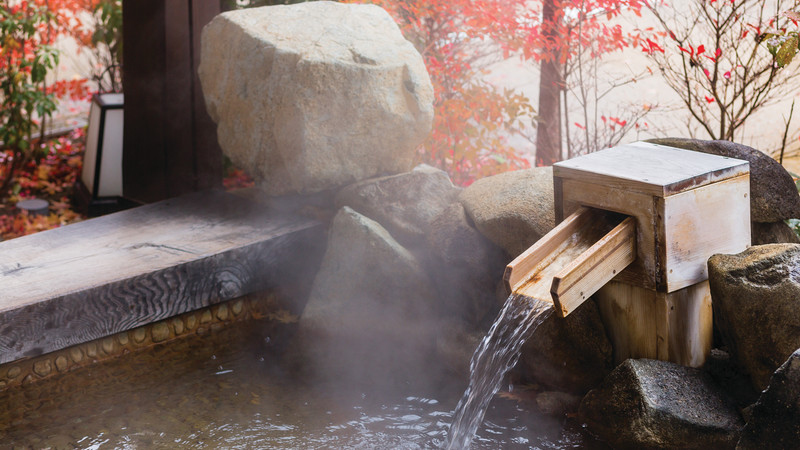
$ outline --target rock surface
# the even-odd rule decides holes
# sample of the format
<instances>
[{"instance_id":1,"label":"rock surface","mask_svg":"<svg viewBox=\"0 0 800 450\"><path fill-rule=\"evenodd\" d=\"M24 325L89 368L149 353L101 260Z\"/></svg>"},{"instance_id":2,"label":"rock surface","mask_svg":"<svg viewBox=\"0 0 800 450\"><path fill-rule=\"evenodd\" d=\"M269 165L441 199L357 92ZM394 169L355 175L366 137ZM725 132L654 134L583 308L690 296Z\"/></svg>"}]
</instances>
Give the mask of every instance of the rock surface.
<instances>
[{"instance_id":1,"label":"rock surface","mask_svg":"<svg viewBox=\"0 0 800 450\"><path fill-rule=\"evenodd\" d=\"M582 394L601 382L606 375L613 369L613 356L611 343L608 339L596 304L592 301L587 301L564 319L551 315L539 326L529 340L523 345L521 357L517 367L524 382L535 382L560 391Z\"/></svg>"},{"instance_id":2,"label":"rock surface","mask_svg":"<svg viewBox=\"0 0 800 450\"><path fill-rule=\"evenodd\" d=\"M472 227L462 205L456 201L438 215L433 221L427 239L427 248L430 252L429 270L437 287L442 308L441 314L453 317L459 317L475 328L487 319L492 320L500 307L495 298L496 285L502 280L503 272L508 261L503 251Z\"/></svg>"},{"instance_id":3,"label":"rock surface","mask_svg":"<svg viewBox=\"0 0 800 450\"><path fill-rule=\"evenodd\" d=\"M800 197L791 176L779 163L767 155L750 147L722 140L710 141L680 138L664 138L647 141L652 143L740 159L750 161L751 185L751 220L755 222L776 222L792 218L800 218Z\"/></svg>"},{"instance_id":4,"label":"rock surface","mask_svg":"<svg viewBox=\"0 0 800 450\"><path fill-rule=\"evenodd\" d=\"M325 380L338 380L351 386L382 384L398 385L417 378L431 366L436 344L436 327L432 321L431 303L435 298L434 291L418 261L377 223L346 207L341 209L333 219L328 246L319 272L314 280L311 295L298 323L299 350L304 356L303 366L311 373Z\"/></svg>"},{"instance_id":5,"label":"rock surface","mask_svg":"<svg viewBox=\"0 0 800 450\"><path fill-rule=\"evenodd\" d=\"M425 243L425 237L432 229L432 223L445 209L455 201L460 189L454 186L445 172L427 165L420 165L412 171L396 175L365 180L344 188L337 194L336 201L337 208L348 206L357 212L374 220L387 229L393 237L406 246L418 246Z\"/></svg>"},{"instance_id":6,"label":"rock surface","mask_svg":"<svg viewBox=\"0 0 800 450\"><path fill-rule=\"evenodd\" d=\"M742 433L737 449L762 449L767 448L780 449L797 448L800 444L800 348L789 357L789 358L773 375L768 386L752 409L752 414Z\"/></svg>"},{"instance_id":7,"label":"rock surface","mask_svg":"<svg viewBox=\"0 0 800 450\"><path fill-rule=\"evenodd\" d=\"M709 260L709 279L713 301L714 325L734 360L748 372L755 386L760 390L765 388L772 374L800 345L800 244L772 244L753 247L737 255L714 255Z\"/></svg>"},{"instance_id":8,"label":"rock surface","mask_svg":"<svg viewBox=\"0 0 800 450\"><path fill-rule=\"evenodd\" d=\"M579 418L587 423L590 430L600 436L615 448L734 448L742 424L741 418L731 403L703 371L666 362L651 360L633 360L629 359L615 369L598 388L589 392L582 400L579 411Z\"/></svg>"},{"instance_id":9,"label":"rock surface","mask_svg":"<svg viewBox=\"0 0 800 450\"><path fill-rule=\"evenodd\" d=\"M405 40L389 14L377 6L348 4L321 1L226 12L213 19L203 30L199 72L208 113L218 125L218 139L223 150L235 164L246 169L272 195L302 192L316 192L343 186L373 176L410 170L415 149L425 139L431 128L433 115L433 89L422 59L411 43Z\"/></svg>"},{"instance_id":10,"label":"rock surface","mask_svg":"<svg viewBox=\"0 0 800 450\"><path fill-rule=\"evenodd\" d=\"M513 258L520 254L554 227L553 175L551 167L542 167L504 173L484 178L476 181L461 193L460 200L477 229L490 240L502 248Z\"/></svg>"},{"instance_id":11,"label":"rock surface","mask_svg":"<svg viewBox=\"0 0 800 450\"><path fill-rule=\"evenodd\" d=\"M751 222L751 237L752 245L760 245L776 243L800 243L800 237L793 231L791 227L781 220L780 222L767 223Z\"/></svg>"}]
</instances>

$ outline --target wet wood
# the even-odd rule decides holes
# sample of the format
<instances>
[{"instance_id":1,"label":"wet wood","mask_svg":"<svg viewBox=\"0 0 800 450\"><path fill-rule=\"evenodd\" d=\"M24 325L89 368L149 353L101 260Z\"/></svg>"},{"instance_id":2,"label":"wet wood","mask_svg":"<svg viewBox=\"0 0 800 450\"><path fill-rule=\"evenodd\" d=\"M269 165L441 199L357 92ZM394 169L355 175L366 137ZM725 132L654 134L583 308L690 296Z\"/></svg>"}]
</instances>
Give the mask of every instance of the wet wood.
<instances>
[{"instance_id":1,"label":"wet wood","mask_svg":"<svg viewBox=\"0 0 800 450\"><path fill-rule=\"evenodd\" d=\"M626 219L560 271L552 280L551 293L558 312L563 317L573 311L598 290L635 260L636 256L636 228L635 221L631 216Z\"/></svg>"},{"instance_id":2,"label":"wet wood","mask_svg":"<svg viewBox=\"0 0 800 450\"><path fill-rule=\"evenodd\" d=\"M508 265L504 274L507 291L554 303L557 314L564 317L573 311L615 275L615 271L620 270L635 257L633 238L635 234L633 221L629 220L622 225L624 217L614 213L588 208L580 208ZM553 292L559 293L562 297L557 297Z\"/></svg>"},{"instance_id":3,"label":"wet wood","mask_svg":"<svg viewBox=\"0 0 800 450\"><path fill-rule=\"evenodd\" d=\"M0 243L0 287L0 363L33 356L106 336L283 283L295 272L319 263L323 249L324 234L318 221L294 216L276 215L251 201L226 193L209 191L185 196Z\"/></svg>"},{"instance_id":4,"label":"wet wood","mask_svg":"<svg viewBox=\"0 0 800 450\"><path fill-rule=\"evenodd\" d=\"M713 319L709 284L705 281L668 294L620 282L612 281L599 290L595 296L601 315L614 350L615 362L620 363L629 358L645 358L663 360L697 368L703 365L711 349L713 336Z\"/></svg>"}]
</instances>

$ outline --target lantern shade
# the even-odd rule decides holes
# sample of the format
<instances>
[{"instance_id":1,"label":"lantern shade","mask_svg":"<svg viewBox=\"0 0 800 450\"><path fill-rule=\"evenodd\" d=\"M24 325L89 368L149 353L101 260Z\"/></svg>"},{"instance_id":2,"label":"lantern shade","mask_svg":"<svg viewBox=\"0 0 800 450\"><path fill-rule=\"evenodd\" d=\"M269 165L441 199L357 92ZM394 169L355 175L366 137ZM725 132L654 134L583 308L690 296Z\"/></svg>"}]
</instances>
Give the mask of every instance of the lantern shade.
<instances>
[{"instance_id":1,"label":"lantern shade","mask_svg":"<svg viewBox=\"0 0 800 450\"><path fill-rule=\"evenodd\" d=\"M126 208L131 203L122 199L122 178L124 95L119 92L93 95L90 111L82 173L76 191L76 201L80 209L91 217Z\"/></svg>"}]
</instances>

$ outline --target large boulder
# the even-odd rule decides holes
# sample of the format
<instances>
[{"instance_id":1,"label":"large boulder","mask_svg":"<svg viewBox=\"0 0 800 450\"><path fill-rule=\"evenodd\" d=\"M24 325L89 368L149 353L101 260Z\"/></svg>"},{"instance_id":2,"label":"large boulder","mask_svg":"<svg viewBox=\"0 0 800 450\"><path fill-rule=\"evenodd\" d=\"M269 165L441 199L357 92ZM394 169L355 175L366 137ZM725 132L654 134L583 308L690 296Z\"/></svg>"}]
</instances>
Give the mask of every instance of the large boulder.
<instances>
[{"instance_id":1,"label":"large boulder","mask_svg":"<svg viewBox=\"0 0 800 450\"><path fill-rule=\"evenodd\" d=\"M708 141L682 138L649 139L651 143L735 158L749 161L751 177L751 221L756 222L776 222L792 218L800 218L800 196L791 175L776 161L767 155L751 147L722 140L714 140Z\"/></svg>"},{"instance_id":2,"label":"large boulder","mask_svg":"<svg viewBox=\"0 0 800 450\"><path fill-rule=\"evenodd\" d=\"M789 225L782 221L777 222L767 223L751 222L751 239L752 245L760 245L776 243L800 243L800 238Z\"/></svg>"},{"instance_id":3,"label":"large boulder","mask_svg":"<svg viewBox=\"0 0 800 450\"><path fill-rule=\"evenodd\" d=\"M593 301L587 301L564 319L551 315L538 327L522 348L522 354L517 367L523 382L533 382L561 391L582 394L601 382L606 375L614 368L613 351L611 344L607 337L597 306Z\"/></svg>"},{"instance_id":4,"label":"large boulder","mask_svg":"<svg viewBox=\"0 0 800 450\"><path fill-rule=\"evenodd\" d=\"M502 250L491 242L472 226L461 203L455 202L442 211L433 221L426 239L429 252L428 267L439 293L441 313L453 317L459 317L474 329L488 318L493 319L499 309L495 295L496 287L508 262Z\"/></svg>"},{"instance_id":5,"label":"large boulder","mask_svg":"<svg viewBox=\"0 0 800 450\"><path fill-rule=\"evenodd\" d=\"M395 241L385 229L372 220L344 206L333 219L328 245L320 270L313 282L311 295L299 320L296 351L304 356L303 366L312 377L321 380L337 380L354 387L389 384L394 385L421 380L420 374L432 372L438 326L433 320L431 303L437 298L425 272L413 255Z\"/></svg>"},{"instance_id":6,"label":"large boulder","mask_svg":"<svg viewBox=\"0 0 800 450\"><path fill-rule=\"evenodd\" d=\"M703 371L663 361L629 359L615 369L598 388L589 392L580 403L579 416L591 430L616 448L682 448L686 449L723 448L733 448L743 423L741 417L732 403Z\"/></svg>"},{"instance_id":7,"label":"large boulder","mask_svg":"<svg viewBox=\"0 0 800 450\"><path fill-rule=\"evenodd\" d=\"M392 18L381 7L320 1L226 12L213 19L203 30L199 73L208 112L218 126L218 139L223 150L235 164L248 170L270 195L328 190L381 174L403 172L411 169L415 150L431 130L433 113L433 89L421 56L403 36Z\"/></svg>"},{"instance_id":8,"label":"large boulder","mask_svg":"<svg viewBox=\"0 0 800 450\"><path fill-rule=\"evenodd\" d=\"M493 242L504 249L512 257L516 257L555 226L553 190L553 175L551 167L539 167L530 169L507 172L477 180L461 193L460 200L477 229Z\"/></svg>"},{"instance_id":9,"label":"large boulder","mask_svg":"<svg viewBox=\"0 0 800 450\"><path fill-rule=\"evenodd\" d=\"M406 246L419 246L424 244L426 235L431 231L433 220L455 201L460 189L454 186L445 172L427 165L420 165L410 172L367 180L346 187L337 194L336 201L337 207L347 206L379 223L389 231L395 239Z\"/></svg>"},{"instance_id":10,"label":"large boulder","mask_svg":"<svg viewBox=\"0 0 800 450\"><path fill-rule=\"evenodd\" d=\"M799 244L771 244L752 247L738 255L714 255L708 260L709 279L713 301L713 313L715 327L736 362L748 372L755 386L760 390L766 387L772 374L800 345L800 248Z\"/></svg>"},{"instance_id":11,"label":"large boulder","mask_svg":"<svg viewBox=\"0 0 800 450\"><path fill-rule=\"evenodd\" d=\"M766 448L779 449L797 448L800 444L800 348L789 357L789 358L773 375L768 386L752 409L752 414L742 433L737 449L762 449Z\"/></svg>"}]
</instances>

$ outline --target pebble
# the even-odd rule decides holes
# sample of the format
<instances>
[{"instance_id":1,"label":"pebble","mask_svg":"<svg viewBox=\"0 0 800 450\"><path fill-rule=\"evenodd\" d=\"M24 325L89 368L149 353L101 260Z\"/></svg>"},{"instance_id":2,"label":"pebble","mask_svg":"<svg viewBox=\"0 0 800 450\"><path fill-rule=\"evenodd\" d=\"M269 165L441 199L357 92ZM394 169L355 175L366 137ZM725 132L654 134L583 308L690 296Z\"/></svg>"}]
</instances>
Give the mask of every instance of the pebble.
<instances>
[{"instance_id":1,"label":"pebble","mask_svg":"<svg viewBox=\"0 0 800 450\"><path fill-rule=\"evenodd\" d=\"M152 326L151 334L153 342L161 342L166 340L169 338L170 332L169 328L165 322L158 322Z\"/></svg>"},{"instance_id":2,"label":"pebble","mask_svg":"<svg viewBox=\"0 0 800 450\"><path fill-rule=\"evenodd\" d=\"M33 371L38 375L42 377L46 377L48 375L52 372L52 365L49 359L39 361L35 362L33 366Z\"/></svg>"},{"instance_id":3,"label":"pebble","mask_svg":"<svg viewBox=\"0 0 800 450\"><path fill-rule=\"evenodd\" d=\"M55 359L55 363L56 369L60 372L62 372L66 370L68 366L68 361L66 357L62 355L60 355Z\"/></svg>"},{"instance_id":4,"label":"pebble","mask_svg":"<svg viewBox=\"0 0 800 450\"><path fill-rule=\"evenodd\" d=\"M223 304L218 306L220 307L217 309L216 316L220 321L224 321L227 320L228 316L228 309L227 305Z\"/></svg>"},{"instance_id":5,"label":"pebble","mask_svg":"<svg viewBox=\"0 0 800 450\"><path fill-rule=\"evenodd\" d=\"M145 327L141 327L136 329L133 331L133 338L137 343L141 343L145 340L146 336L146 332L144 328Z\"/></svg>"}]
</instances>

